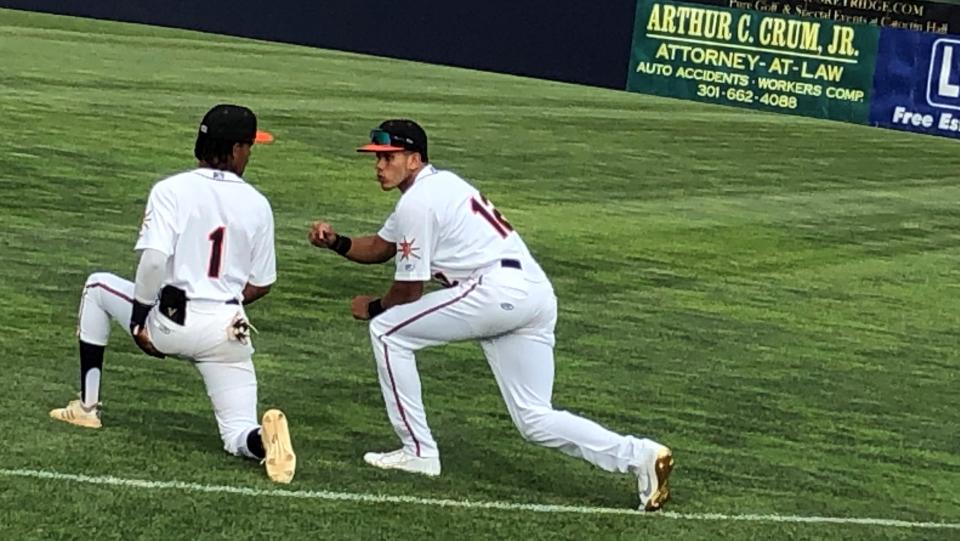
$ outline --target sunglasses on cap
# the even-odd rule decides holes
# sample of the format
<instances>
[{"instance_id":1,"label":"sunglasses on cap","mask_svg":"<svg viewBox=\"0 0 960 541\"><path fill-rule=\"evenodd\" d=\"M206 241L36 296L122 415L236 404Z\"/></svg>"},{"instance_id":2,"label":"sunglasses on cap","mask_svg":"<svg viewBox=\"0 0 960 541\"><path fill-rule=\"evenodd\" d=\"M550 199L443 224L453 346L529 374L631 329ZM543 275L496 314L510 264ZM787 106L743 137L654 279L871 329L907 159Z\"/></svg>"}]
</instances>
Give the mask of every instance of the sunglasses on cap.
<instances>
[{"instance_id":1,"label":"sunglasses on cap","mask_svg":"<svg viewBox=\"0 0 960 541\"><path fill-rule=\"evenodd\" d=\"M406 148L414 147L415 143L412 139L390 133L381 129L373 129L370 133L370 138L371 142L377 145L391 145L398 144Z\"/></svg>"}]
</instances>

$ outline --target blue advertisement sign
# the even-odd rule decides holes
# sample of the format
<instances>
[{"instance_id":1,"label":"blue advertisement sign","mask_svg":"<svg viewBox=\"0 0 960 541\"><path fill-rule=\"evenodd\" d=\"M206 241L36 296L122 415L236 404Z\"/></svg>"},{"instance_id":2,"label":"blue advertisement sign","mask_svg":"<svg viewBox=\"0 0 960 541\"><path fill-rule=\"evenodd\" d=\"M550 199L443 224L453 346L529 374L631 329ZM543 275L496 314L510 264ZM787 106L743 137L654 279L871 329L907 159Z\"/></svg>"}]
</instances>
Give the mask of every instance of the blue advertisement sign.
<instances>
[{"instance_id":1,"label":"blue advertisement sign","mask_svg":"<svg viewBox=\"0 0 960 541\"><path fill-rule=\"evenodd\" d=\"M923 33L891 28L883 28L880 35L875 72L870 117L870 123L877 126L950 137L960 137L960 37Z\"/></svg>"}]
</instances>

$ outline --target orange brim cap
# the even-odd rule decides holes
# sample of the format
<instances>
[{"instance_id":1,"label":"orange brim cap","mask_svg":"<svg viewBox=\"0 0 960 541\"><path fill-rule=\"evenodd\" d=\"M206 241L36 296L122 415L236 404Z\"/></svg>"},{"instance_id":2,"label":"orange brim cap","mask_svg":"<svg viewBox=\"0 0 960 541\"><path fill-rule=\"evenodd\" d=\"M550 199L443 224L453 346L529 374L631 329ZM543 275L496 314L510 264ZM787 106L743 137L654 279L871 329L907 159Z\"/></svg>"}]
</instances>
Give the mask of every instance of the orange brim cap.
<instances>
[{"instance_id":1,"label":"orange brim cap","mask_svg":"<svg viewBox=\"0 0 960 541\"><path fill-rule=\"evenodd\" d=\"M406 150L406 148L389 145L368 144L361 147L357 148L357 152L391 152L402 151Z\"/></svg>"},{"instance_id":2,"label":"orange brim cap","mask_svg":"<svg viewBox=\"0 0 960 541\"><path fill-rule=\"evenodd\" d=\"M258 144L268 144L274 142L274 136L270 133L266 131L257 130L255 137L254 142Z\"/></svg>"}]
</instances>

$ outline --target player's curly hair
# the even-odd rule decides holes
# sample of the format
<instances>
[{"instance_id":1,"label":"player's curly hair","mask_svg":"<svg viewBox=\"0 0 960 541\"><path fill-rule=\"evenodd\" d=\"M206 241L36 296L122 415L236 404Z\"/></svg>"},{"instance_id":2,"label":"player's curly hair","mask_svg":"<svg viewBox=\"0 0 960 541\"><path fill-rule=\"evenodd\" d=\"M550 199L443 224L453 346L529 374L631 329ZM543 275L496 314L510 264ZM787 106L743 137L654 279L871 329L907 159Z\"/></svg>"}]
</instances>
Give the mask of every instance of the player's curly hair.
<instances>
[{"instance_id":1,"label":"player's curly hair","mask_svg":"<svg viewBox=\"0 0 960 541\"><path fill-rule=\"evenodd\" d=\"M233 147L237 142L211 138L204 138L198 140L195 149L195 155L197 159L215 168L225 167L233 155Z\"/></svg>"}]
</instances>

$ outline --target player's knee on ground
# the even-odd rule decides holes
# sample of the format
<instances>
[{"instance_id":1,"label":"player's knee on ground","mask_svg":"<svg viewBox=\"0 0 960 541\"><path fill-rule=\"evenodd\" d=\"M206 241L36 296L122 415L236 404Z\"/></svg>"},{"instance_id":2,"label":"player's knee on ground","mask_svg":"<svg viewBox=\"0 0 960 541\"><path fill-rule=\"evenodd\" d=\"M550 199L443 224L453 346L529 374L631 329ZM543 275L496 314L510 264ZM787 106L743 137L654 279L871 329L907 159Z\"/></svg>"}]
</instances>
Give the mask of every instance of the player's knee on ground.
<instances>
[{"instance_id":1,"label":"player's knee on ground","mask_svg":"<svg viewBox=\"0 0 960 541\"><path fill-rule=\"evenodd\" d=\"M225 420L218 417L218 427L225 451L235 456L244 456L253 458L253 455L248 454L247 443L247 436L251 431L255 431L259 428L259 424L253 419L237 419Z\"/></svg>"},{"instance_id":2,"label":"player's knee on ground","mask_svg":"<svg viewBox=\"0 0 960 541\"><path fill-rule=\"evenodd\" d=\"M256 429L256 426L242 429L232 429L221 434L224 450L228 453L235 456L250 456L243 451L247 446L247 436L250 431Z\"/></svg>"},{"instance_id":3,"label":"player's knee on ground","mask_svg":"<svg viewBox=\"0 0 960 541\"><path fill-rule=\"evenodd\" d=\"M516 414L515 424L523 439L529 442L537 444L541 444L550 440L552 436L550 429L550 418L555 413L552 409L544 407L530 407L520 409Z\"/></svg>"}]
</instances>

